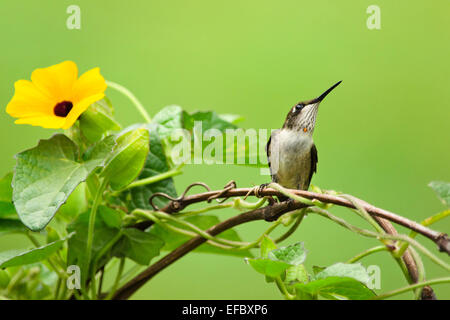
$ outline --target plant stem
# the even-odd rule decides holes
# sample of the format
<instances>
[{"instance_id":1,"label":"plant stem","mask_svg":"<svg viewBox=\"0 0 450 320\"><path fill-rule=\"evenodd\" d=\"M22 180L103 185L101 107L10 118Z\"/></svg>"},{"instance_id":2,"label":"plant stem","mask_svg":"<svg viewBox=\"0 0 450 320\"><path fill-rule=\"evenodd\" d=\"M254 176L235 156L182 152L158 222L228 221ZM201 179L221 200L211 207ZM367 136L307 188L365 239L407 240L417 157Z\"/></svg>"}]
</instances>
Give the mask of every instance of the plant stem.
<instances>
[{"instance_id":1,"label":"plant stem","mask_svg":"<svg viewBox=\"0 0 450 320\"><path fill-rule=\"evenodd\" d=\"M316 204L311 200L298 195L296 195L288 191L288 189L284 188L280 185L272 182L267 186L278 191L284 195L290 198L300 202L307 205L311 206L315 206Z\"/></svg>"},{"instance_id":2,"label":"plant stem","mask_svg":"<svg viewBox=\"0 0 450 320\"><path fill-rule=\"evenodd\" d=\"M379 234L384 234L385 232L381 226L374 220L372 216L370 216L367 212L361 205L356 198L350 195L343 194L339 196L342 197L348 200L355 206L356 210L356 211L361 217L369 222Z\"/></svg>"},{"instance_id":3,"label":"plant stem","mask_svg":"<svg viewBox=\"0 0 450 320\"><path fill-rule=\"evenodd\" d=\"M140 113L147 123L151 123L151 118L143 106L133 93L125 87L121 85L111 81L106 81L107 85L112 88L116 90L126 96L134 105L138 111Z\"/></svg>"},{"instance_id":4,"label":"plant stem","mask_svg":"<svg viewBox=\"0 0 450 320\"><path fill-rule=\"evenodd\" d=\"M96 282L95 280L97 271L98 263L102 256L104 256L121 237L122 235L122 231L119 231L98 253L94 259L93 264L92 262L91 281L92 281L91 290L92 298L95 299L97 298L96 293Z\"/></svg>"},{"instance_id":5,"label":"plant stem","mask_svg":"<svg viewBox=\"0 0 450 320\"><path fill-rule=\"evenodd\" d=\"M382 251L386 251L388 250L386 246L382 245L383 246L377 246L366 250L352 258L347 261L348 264L350 264L354 263L367 256L374 253Z\"/></svg>"},{"instance_id":6,"label":"plant stem","mask_svg":"<svg viewBox=\"0 0 450 320\"><path fill-rule=\"evenodd\" d=\"M275 278L276 283L278 288L283 295L284 295L287 300L291 300L295 299L295 296L288 292L288 291L284 283L281 279L279 275L278 277Z\"/></svg>"},{"instance_id":7,"label":"plant stem","mask_svg":"<svg viewBox=\"0 0 450 320\"><path fill-rule=\"evenodd\" d=\"M184 234L193 237L197 236L197 234L212 242L216 242L221 245L222 249L234 249L233 246L242 246L243 243L226 239L216 238L210 235L194 225L185 221L164 213L156 211L152 212L140 209L136 209L132 213L144 218L149 219L159 224L176 232ZM196 233L191 233L188 231L177 228L164 223L158 219L160 218L167 219L180 224L194 231ZM223 245L228 246L223 248Z\"/></svg>"},{"instance_id":8,"label":"plant stem","mask_svg":"<svg viewBox=\"0 0 450 320\"><path fill-rule=\"evenodd\" d=\"M181 217L188 217L197 215L203 213L218 209L229 208L234 206L234 203L232 202L226 202L228 203L224 203L208 206L207 206L197 210L185 211L180 213L174 214L174 216Z\"/></svg>"},{"instance_id":9,"label":"plant stem","mask_svg":"<svg viewBox=\"0 0 450 320\"><path fill-rule=\"evenodd\" d=\"M295 222L288 231L278 238L274 240L275 243L279 243L286 239L295 232L298 227L302 221L306 213L306 209L301 209L301 212L298 217L297 217Z\"/></svg>"},{"instance_id":10,"label":"plant stem","mask_svg":"<svg viewBox=\"0 0 450 320\"><path fill-rule=\"evenodd\" d=\"M146 185L155 183L166 179L183 173L181 169L182 165L180 165L175 168L160 174L150 177L134 181L127 186L121 190L114 193L113 195L115 195L119 194L119 193L129 189Z\"/></svg>"},{"instance_id":11,"label":"plant stem","mask_svg":"<svg viewBox=\"0 0 450 320\"><path fill-rule=\"evenodd\" d=\"M110 300L111 298L114 294L117 289L119 283L124 269L125 263L125 258L121 258L117 274L116 273L116 278L112 287L105 300Z\"/></svg>"},{"instance_id":12,"label":"plant stem","mask_svg":"<svg viewBox=\"0 0 450 320\"><path fill-rule=\"evenodd\" d=\"M426 286L429 286L437 284L446 283L450 283L450 277L447 277L443 278L439 278L431 280L421 282L417 283L398 289L379 295L371 299L375 300L379 300L388 298L405 292Z\"/></svg>"},{"instance_id":13,"label":"plant stem","mask_svg":"<svg viewBox=\"0 0 450 320\"><path fill-rule=\"evenodd\" d=\"M419 282L424 281L425 279L425 270L423 262L420 256L415 249L411 246L409 250L410 250L412 256L415 262L417 267L417 271L418 277L416 283ZM421 294L421 290L416 289L415 291L416 299L419 300L420 300Z\"/></svg>"},{"instance_id":14,"label":"plant stem","mask_svg":"<svg viewBox=\"0 0 450 320\"><path fill-rule=\"evenodd\" d=\"M56 287L55 292L55 300L58 300L59 298L60 291L62 279L60 278L58 278Z\"/></svg>"},{"instance_id":15,"label":"plant stem","mask_svg":"<svg viewBox=\"0 0 450 320\"><path fill-rule=\"evenodd\" d=\"M262 198L257 201L258 202L253 203L245 201L244 200L240 198L236 198L234 201L234 207L237 209L256 209L261 207L267 200L266 196Z\"/></svg>"},{"instance_id":16,"label":"plant stem","mask_svg":"<svg viewBox=\"0 0 450 320\"><path fill-rule=\"evenodd\" d=\"M420 223L424 226L428 226L445 218L450 215L450 209L436 214L424 220ZM403 242L396 254L400 256L402 256L404 252L405 252L409 245L407 242ZM410 238L414 238L417 236L417 232L413 231L411 231L409 235Z\"/></svg>"},{"instance_id":17,"label":"plant stem","mask_svg":"<svg viewBox=\"0 0 450 320\"><path fill-rule=\"evenodd\" d=\"M103 193L108 183L107 179L103 179L97 192L94 199L90 214L89 221L87 238L86 253L86 257L84 265L85 265L84 271L89 275L89 270L90 264L92 247L94 235L95 223L96 216L98 207L101 201ZM86 286L86 282L83 282L82 286ZM95 277L90 281L95 282Z\"/></svg>"},{"instance_id":18,"label":"plant stem","mask_svg":"<svg viewBox=\"0 0 450 320\"><path fill-rule=\"evenodd\" d=\"M66 283L63 282L62 285L62 292L61 290L60 295L58 299L62 300L66 300L66 297L67 287Z\"/></svg>"},{"instance_id":19,"label":"plant stem","mask_svg":"<svg viewBox=\"0 0 450 320\"><path fill-rule=\"evenodd\" d=\"M405 241L414 246L434 262L440 266L450 272L450 266L440 259L434 255L427 249L421 244L405 235L401 235L381 234L367 230L354 226L350 224L344 220L333 215L327 211L323 209L316 207L309 207L308 210L310 212L316 213L331 220L352 231L365 236L380 239L401 241Z\"/></svg>"},{"instance_id":20,"label":"plant stem","mask_svg":"<svg viewBox=\"0 0 450 320\"><path fill-rule=\"evenodd\" d=\"M132 277L136 275L143 267L142 265L136 264L128 270L127 271L121 278L119 284L120 285L123 283L127 282Z\"/></svg>"}]
</instances>

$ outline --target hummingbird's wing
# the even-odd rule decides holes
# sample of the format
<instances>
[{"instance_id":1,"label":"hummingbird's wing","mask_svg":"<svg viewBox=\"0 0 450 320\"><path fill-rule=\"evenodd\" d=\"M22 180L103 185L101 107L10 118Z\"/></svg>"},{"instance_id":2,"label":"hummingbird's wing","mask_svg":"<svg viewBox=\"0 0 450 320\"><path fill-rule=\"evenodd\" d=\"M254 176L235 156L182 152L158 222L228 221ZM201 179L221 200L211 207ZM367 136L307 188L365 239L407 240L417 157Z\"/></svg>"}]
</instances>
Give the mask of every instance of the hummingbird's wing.
<instances>
[{"instance_id":1,"label":"hummingbird's wing","mask_svg":"<svg viewBox=\"0 0 450 320\"><path fill-rule=\"evenodd\" d=\"M311 148L311 153L310 151L311 157L311 168L307 185L309 187L312 177L312 175L316 172L317 168L318 156L317 149L314 143Z\"/></svg>"},{"instance_id":2,"label":"hummingbird's wing","mask_svg":"<svg viewBox=\"0 0 450 320\"><path fill-rule=\"evenodd\" d=\"M271 150L270 146L271 146L272 137L277 134L278 134L279 130L274 130L271 134L268 141L266 145L266 151L268 164L271 175L271 178L273 182L277 182L277 179L275 174L273 174L271 166Z\"/></svg>"}]
</instances>

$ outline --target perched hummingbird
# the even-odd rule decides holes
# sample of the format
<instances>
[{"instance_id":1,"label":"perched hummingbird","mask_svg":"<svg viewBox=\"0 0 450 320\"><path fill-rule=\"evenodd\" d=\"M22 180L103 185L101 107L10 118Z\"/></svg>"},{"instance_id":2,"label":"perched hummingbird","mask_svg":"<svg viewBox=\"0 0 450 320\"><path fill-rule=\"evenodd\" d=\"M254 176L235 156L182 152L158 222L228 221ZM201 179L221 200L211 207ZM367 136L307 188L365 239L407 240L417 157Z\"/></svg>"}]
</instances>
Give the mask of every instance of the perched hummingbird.
<instances>
[{"instance_id":1,"label":"perched hummingbird","mask_svg":"<svg viewBox=\"0 0 450 320\"><path fill-rule=\"evenodd\" d=\"M319 105L326 96L336 87L341 83L341 80L317 98L310 100L297 103L293 108L291 108L281 129L273 131L266 146L266 149L272 181L291 189L308 190L312 176L316 171L318 159L317 150L312 137L315 125Z\"/></svg>"}]
</instances>

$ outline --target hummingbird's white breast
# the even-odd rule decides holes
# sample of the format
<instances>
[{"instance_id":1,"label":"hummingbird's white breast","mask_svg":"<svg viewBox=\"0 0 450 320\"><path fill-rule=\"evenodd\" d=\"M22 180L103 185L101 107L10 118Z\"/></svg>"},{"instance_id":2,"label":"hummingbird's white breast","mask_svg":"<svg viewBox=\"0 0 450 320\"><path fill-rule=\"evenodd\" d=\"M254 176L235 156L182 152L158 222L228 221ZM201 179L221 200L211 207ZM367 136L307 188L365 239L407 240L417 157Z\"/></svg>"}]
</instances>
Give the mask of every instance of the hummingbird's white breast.
<instances>
[{"instance_id":1,"label":"hummingbird's white breast","mask_svg":"<svg viewBox=\"0 0 450 320\"><path fill-rule=\"evenodd\" d=\"M281 129L273 132L271 136L270 151L270 162L271 172L276 182L287 188L300 189L306 189L308 186L309 175L311 170L311 149L313 144L313 140L311 134L299 131L288 129Z\"/></svg>"}]
</instances>

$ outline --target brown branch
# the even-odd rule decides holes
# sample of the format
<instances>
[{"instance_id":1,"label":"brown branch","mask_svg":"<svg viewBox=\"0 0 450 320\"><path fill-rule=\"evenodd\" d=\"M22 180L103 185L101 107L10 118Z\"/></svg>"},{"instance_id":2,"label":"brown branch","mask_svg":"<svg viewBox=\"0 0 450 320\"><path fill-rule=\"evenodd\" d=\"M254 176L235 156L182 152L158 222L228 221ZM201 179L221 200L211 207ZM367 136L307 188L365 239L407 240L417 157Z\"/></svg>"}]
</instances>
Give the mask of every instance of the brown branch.
<instances>
[{"instance_id":1,"label":"brown branch","mask_svg":"<svg viewBox=\"0 0 450 320\"><path fill-rule=\"evenodd\" d=\"M207 241L203 236L196 236L165 256L142 272L123 286L114 294L113 299L127 299L147 282L162 270L202 244ZM447 235L430 229L408 219L371 205L361 200L355 199L377 222L387 234L396 235L397 231L389 221L395 222L419 233L434 241L438 245L440 250L449 253L450 247ZM247 212L228 219L210 228L206 232L213 236L217 235L226 230L247 222L258 220L274 221L282 214L308 206L296 201L288 201L274 204ZM254 189L247 188L233 189L228 188L227 190L210 191L190 196L183 195L180 199L174 199L160 211L171 213L179 212L191 204L206 201L217 198L225 199L231 197L254 195L263 196L283 196L276 190L268 188L261 190L256 195ZM288 190L295 194L311 200L316 199L325 203L330 203L345 207L356 209L353 203L346 199L332 195L298 190ZM418 282L418 276L417 265L408 249L401 257L409 273L411 282ZM422 299L429 299L436 298L432 289L427 286L422 291ZM150 224L146 221L135 226L143 229L147 228Z\"/></svg>"},{"instance_id":2,"label":"brown branch","mask_svg":"<svg viewBox=\"0 0 450 320\"><path fill-rule=\"evenodd\" d=\"M379 217L401 225L426 237L436 243L440 251L450 254L450 239L447 234L430 229L416 222L386 210L374 206L360 199L354 198L370 214L375 217ZM222 190L211 191L183 197L169 202L165 207L160 209L161 212L172 213L179 212L188 206L195 203L207 201L213 198L226 198L244 196L255 196L255 191L261 196L283 196L279 191L270 188L266 188L258 192L253 188L237 188L235 189L229 189L225 192ZM356 209L352 202L342 197L328 194L321 194L307 191L290 189L288 191L299 196L312 200L316 199L324 203L329 203L349 208ZM151 222L145 222L137 225L140 229L144 229L151 225Z\"/></svg>"},{"instance_id":3,"label":"brown branch","mask_svg":"<svg viewBox=\"0 0 450 320\"><path fill-rule=\"evenodd\" d=\"M407 249L401 258L403 261L408 271L410 279L409 278L411 284L419 282L419 274L417 265L409 249ZM398 233L392 224L388 220L381 218L377 216L374 216L375 221L379 224L386 233L392 235L397 235ZM422 289L421 296L421 300L435 300L436 298L433 289L429 286L427 286Z\"/></svg>"}]
</instances>

